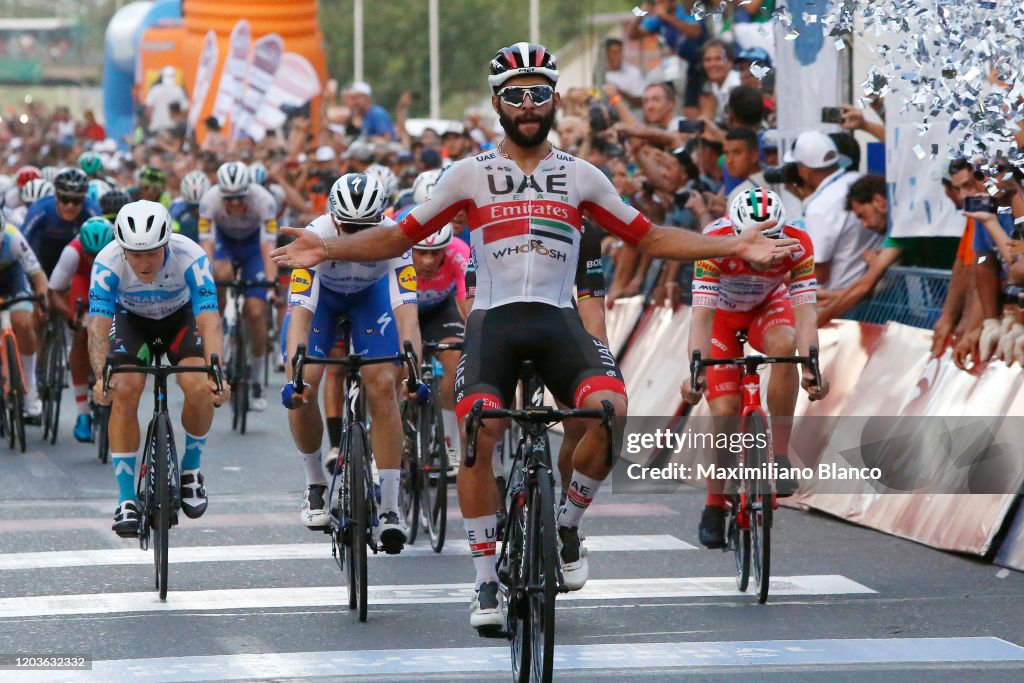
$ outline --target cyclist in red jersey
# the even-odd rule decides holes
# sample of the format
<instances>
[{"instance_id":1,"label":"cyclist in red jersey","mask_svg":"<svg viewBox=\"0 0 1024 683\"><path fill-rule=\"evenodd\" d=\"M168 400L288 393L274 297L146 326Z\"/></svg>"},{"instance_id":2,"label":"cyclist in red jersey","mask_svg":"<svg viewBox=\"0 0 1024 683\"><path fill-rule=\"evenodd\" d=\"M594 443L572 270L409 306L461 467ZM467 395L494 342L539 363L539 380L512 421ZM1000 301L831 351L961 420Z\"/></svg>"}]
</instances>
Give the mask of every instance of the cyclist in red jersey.
<instances>
[{"instance_id":1,"label":"cyclist in red jersey","mask_svg":"<svg viewBox=\"0 0 1024 683\"><path fill-rule=\"evenodd\" d=\"M67 320L72 324L74 330L69 361L77 412L73 435L78 442L91 442L93 438L92 416L88 402L90 369L87 342L87 316L89 301L90 276L95 257L114 237L112 224L104 217L92 217L84 223L77 237L64 247L49 281L48 301ZM78 307L84 304L84 312Z\"/></svg>"},{"instance_id":2,"label":"cyclist in red jersey","mask_svg":"<svg viewBox=\"0 0 1024 683\"><path fill-rule=\"evenodd\" d=\"M688 261L733 255L765 266L787 255L797 243L793 238L770 240L754 228L738 236L708 236L654 225L643 215L623 202L607 177L590 163L553 148L546 140L560 102L554 87L559 76L554 57L541 45L518 43L500 50L490 64L492 104L507 135L497 149L454 162L439 180L429 200L415 208L396 226L370 228L357 234L323 239L305 230L285 229L297 240L272 254L279 264L306 268L328 259L374 261L402 253L449 222L459 212L467 209L477 272L476 298L466 326L465 347L456 381L457 413L463 418L478 399L488 407L508 405L521 360L533 359L544 383L558 400L576 407L600 409L602 400L610 401L619 417L627 415L625 389L614 358L604 345L585 330L571 303L584 211L604 228L653 256ZM495 566L497 492L491 467L460 468L458 493L476 570L476 590L469 624L478 629L501 628L505 622ZM575 453L567 503L560 508L557 523L564 584L571 590L581 589L588 576L587 557L579 542L579 522L610 469L605 464L606 436L600 424L592 420ZM486 421L478 434L477 453L490 453L501 434L501 421Z\"/></svg>"},{"instance_id":3,"label":"cyclist in red jersey","mask_svg":"<svg viewBox=\"0 0 1024 683\"><path fill-rule=\"evenodd\" d=\"M782 259L766 267L755 266L733 257L703 260L696 263L693 284L693 310L688 353L699 350L703 357L726 358L743 356L744 351L737 334L743 332L754 349L770 356L793 356L798 348L805 356L810 346L818 344L813 246L809 235L800 228L784 222L781 197L766 188L756 187L737 196L731 204L728 218L719 219L705 228L704 233L710 235L734 235L747 226L773 224L762 233L771 238L788 237L798 240L798 248ZM740 368L736 366L712 366L699 381L699 387L705 387L712 415L716 417L738 417L741 411ZM795 365L772 365L767 397L769 413L774 416L793 416L799 384ZM724 527L727 502L724 494L711 492L710 487L699 527L699 541L708 548L722 548L725 543ZM773 425L773 444L776 451L775 460L780 470L791 467L786 452L788 445L788 425ZM804 367L802 384L814 401L827 395L828 386L816 387L810 370ZM703 391L692 393L690 381L685 380L682 390L683 396L691 404L699 403ZM777 483L779 496L790 495L795 491L792 479L780 478Z\"/></svg>"}]
</instances>

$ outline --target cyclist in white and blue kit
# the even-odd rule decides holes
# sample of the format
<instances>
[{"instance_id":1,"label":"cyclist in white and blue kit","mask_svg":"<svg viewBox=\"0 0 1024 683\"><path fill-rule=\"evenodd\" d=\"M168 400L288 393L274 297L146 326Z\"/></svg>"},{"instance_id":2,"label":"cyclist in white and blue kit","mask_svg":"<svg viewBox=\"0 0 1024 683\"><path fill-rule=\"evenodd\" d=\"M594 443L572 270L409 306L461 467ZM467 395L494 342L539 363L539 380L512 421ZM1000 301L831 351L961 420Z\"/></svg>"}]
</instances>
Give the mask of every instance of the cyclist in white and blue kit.
<instances>
[{"instance_id":1,"label":"cyclist in white and blue kit","mask_svg":"<svg viewBox=\"0 0 1024 683\"><path fill-rule=\"evenodd\" d=\"M401 354L400 340L411 340L418 355L421 349L417 310L417 282L410 251L401 256L372 262L326 261L311 269L298 268L292 272L289 299L289 312L284 325L285 359L293 358L299 344L307 344L309 357L326 358L335 344L336 319L347 318L351 321L351 340L354 352L370 357ZM400 552L409 535L398 506L403 432L398 404L397 385L402 369L398 364L375 364L361 368L370 413L372 450L380 472L380 521L373 530L377 541L389 555ZM301 522L314 530L327 524L326 480L321 459L323 428L317 397L324 366L312 365L305 371L304 381L310 385L299 395L290 381L282 391L283 404L288 408L291 431L306 471L307 491L301 510ZM382 215L388 200L383 184L373 175L352 173L341 176L330 190L327 212L305 227L322 240L344 232L353 233L371 226L395 224ZM291 363L285 364L291 380ZM327 461L328 471L335 464Z\"/></svg>"},{"instance_id":2,"label":"cyclist in white and blue kit","mask_svg":"<svg viewBox=\"0 0 1024 683\"><path fill-rule=\"evenodd\" d=\"M249 167L241 162L228 162L218 167L217 184L205 192L199 204L199 240L211 260L215 281L225 281L233 279L233 267L239 266L242 280L259 281L277 281L277 268L270 258L270 252L275 246L277 237L276 204L273 196L264 188L251 182ZM250 345L249 369L253 394L250 407L258 412L266 409L266 403L261 382L264 357L267 352L267 327L265 321L265 309L270 290L258 286L245 289L244 313ZM219 305L224 308L222 297Z\"/></svg>"},{"instance_id":3,"label":"cyclist in white and blue kit","mask_svg":"<svg viewBox=\"0 0 1024 683\"><path fill-rule=\"evenodd\" d=\"M100 404L112 404L108 428L112 460L119 489L119 500L113 530L125 538L137 535L139 516L135 487L135 466L140 443L138 404L146 383L146 375L132 373L113 376L110 397L103 396L102 378L109 353L115 365L149 365L156 345L162 347L173 365L208 365L211 354L222 354L222 330L210 261L203 249L184 236L173 234L169 212L159 203L143 200L125 205L118 213L114 228L115 239L97 254L93 266L90 286L89 359L97 380L93 396ZM216 396L214 383L198 372L176 375L185 397L181 420L186 433L186 447L180 464L181 502L184 513L192 519L203 515L208 503L200 467L201 452L212 422L214 406L229 399L229 388L224 386L224 396Z\"/></svg>"}]
</instances>

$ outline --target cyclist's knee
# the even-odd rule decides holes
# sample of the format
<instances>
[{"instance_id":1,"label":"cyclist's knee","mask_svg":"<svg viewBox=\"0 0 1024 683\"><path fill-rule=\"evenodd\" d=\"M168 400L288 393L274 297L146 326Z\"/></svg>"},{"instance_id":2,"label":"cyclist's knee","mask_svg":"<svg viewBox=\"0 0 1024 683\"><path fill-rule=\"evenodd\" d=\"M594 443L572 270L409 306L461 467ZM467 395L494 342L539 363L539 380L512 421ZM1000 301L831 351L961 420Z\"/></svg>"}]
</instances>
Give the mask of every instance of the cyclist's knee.
<instances>
[{"instance_id":1,"label":"cyclist's knee","mask_svg":"<svg viewBox=\"0 0 1024 683\"><path fill-rule=\"evenodd\" d=\"M627 397L621 393L605 390L591 392L585 396L582 401L580 407L588 409L601 409L604 401L610 402L617 417L624 417L627 415L628 405Z\"/></svg>"},{"instance_id":2,"label":"cyclist's knee","mask_svg":"<svg viewBox=\"0 0 1024 683\"><path fill-rule=\"evenodd\" d=\"M363 379L369 400L387 401L396 399L396 386L398 379L398 368L388 365L378 365L371 370L372 365L363 369Z\"/></svg>"},{"instance_id":3,"label":"cyclist's knee","mask_svg":"<svg viewBox=\"0 0 1024 683\"><path fill-rule=\"evenodd\" d=\"M730 393L709 399L709 408L712 415L717 417L721 416L726 417L739 415L741 411L741 397L739 393Z\"/></svg>"},{"instance_id":4,"label":"cyclist's knee","mask_svg":"<svg viewBox=\"0 0 1024 683\"><path fill-rule=\"evenodd\" d=\"M264 306L264 302L262 299L254 297L246 297L244 305L244 314L251 320L256 319L263 314Z\"/></svg>"},{"instance_id":5,"label":"cyclist's knee","mask_svg":"<svg viewBox=\"0 0 1024 683\"><path fill-rule=\"evenodd\" d=\"M145 388L146 384L146 376L141 374L131 373L123 373L114 376L110 393L112 394L116 404L137 406L140 400L141 395Z\"/></svg>"},{"instance_id":6,"label":"cyclist's knee","mask_svg":"<svg viewBox=\"0 0 1024 683\"><path fill-rule=\"evenodd\" d=\"M796 350L796 334L794 328L786 325L780 325L765 332L763 339L764 353L770 356L785 356L794 355Z\"/></svg>"},{"instance_id":7,"label":"cyclist's knee","mask_svg":"<svg viewBox=\"0 0 1024 683\"><path fill-rule=\"evenodd\" d=\"M14 332L21 346L35 343L36 336L35 329L30 313L23 311L16 311L11 314L11 324Z\"/></svg>"}]
</instances>

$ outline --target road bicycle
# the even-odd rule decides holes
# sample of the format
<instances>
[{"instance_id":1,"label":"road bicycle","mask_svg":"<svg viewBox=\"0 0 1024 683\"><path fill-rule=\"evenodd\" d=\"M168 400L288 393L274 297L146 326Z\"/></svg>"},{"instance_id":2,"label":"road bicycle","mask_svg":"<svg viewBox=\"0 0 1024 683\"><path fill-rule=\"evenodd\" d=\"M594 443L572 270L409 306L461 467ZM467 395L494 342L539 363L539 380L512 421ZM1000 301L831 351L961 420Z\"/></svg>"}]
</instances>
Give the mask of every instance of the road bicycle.
<instances>
[{"instance_id":1,"label":"road bicycle","mask_svg":"<svg viewBox=\"0 0 1024 683\"><path fill-rule=\"evenodd\" d=\"M555 509L557 503L547 430L553 425L571 418L600 419L607 435L606 464L610 467L619 449L614 409L609 401L602 401L602 409L559 409L543 404L543 393L525 394L529 402L523 409L484 409L482 400L476 402L468 415L466 425L467 452L465 466L474 467L476 460L476 435L483 419L511 419L520 427L520 436L514 451L509 479L503 495L509 502L504 532L496 562L500 589L505 597L507 606L505 635L510 641L514 679L522 683L529 681L551 681L553 668L555 633L555 597L560 592L566 592L559 561ZM523 375L528 377L535 375L531 364L526 364ZM485 636L502 635L489 628Z\"/></svg>"},{"instance_id":2,"label":"road bicycle","mask_svg":"<svg viewBox=\"0 0 1024 683\"><path fill-rule=\"evenodd\" d=\"M231 295L232 319L228 320L225 315L226 364L225 375L231 390L232 430L237 430L241 434L245 434L247 425L247 417L250 407L250 393L251 383L249 341L244 311L245 293L247 289L256 287L270 289L276 288L276 283L269 281L239 279L239 269L236 268L233 280L216 281L216 286L226 288ZM269 362L266 356L264 362L264 377Z\"/></svg>"},{"instance_id":3,"label":"road bicycle","mask_svg":"<svg viewBox=\"0 0 1024 683\"><path fill-rule=\"evenodd\" d=\"M462 350L462 342L444 343L424 342L423 357L419 372L421 382L429 387L432 399L425 405L407 397L402 402L402 420L405 437L400 494L400 502L409 530L409 544L415 543L420 526L429 534L432 549L438 553L442 551L446 536L448 471L450 467L439 401L443 368L435 355L440 352Z\"/></svg>"},{"instance_id":4,"label":"road bicycle","mask_svg":"<svg viewBox=\"0 0 1024 683\"><path fill-rule=\"evenodd\" d=\"M42 301L44 297L40 295L20 295L0 300L0 371L2 371L2 385L3 391L0 397L0 438L6 437L10 448L17 448L22 454L26 451L24 402L26 393L26 388L18 343L12 327L10 309L18 303Z\"/></svg>"},{"instance_id":5,"label":"road bicycle","mask_svg":"<svg viewBox=\"0 0 1024 683\"><path fill-rule=\"evenodd\" d=\"M44 432L44 440L54 445L57 437L63 391L67 386L67 352L66 323L62 316L51 314L45 325L38 367L38 385L39 395L43 405L42 423Z\"/></svg>"},{"instance_id":6,"label":"road bicycle","mask_svg":"<svg viewBox=\"0 0 1024 683\"><path fill-rule=\"evenodd\" d=\"M214 381L218 394L223 394L223 378L217 354L211 354L210 365L200 366L164 366L162 359L165 350L157 344L153 346L153 366L111 365L112 358L108 357L103 376L103 392L105 397L109 392L111 379L114 374L137 373L152 375L154 379L154 411L147 428L142 457L138 467L136 490L140 516L138 535L140 549L148 551L151 534L153 539L155 578L155 586L161 600L166 600L168 585L169 528L177 524L181 504L179 464L167 401L167 379L171 374L204 373Z\"/></svg>"},{"instance_id":7,"label":"road bicycle","mask_svg":"<svg viewBox=\"0 0 1024 683\"><path fill-rule=\"evenodd\" d=\"M342 394L345 398L342 419L343 430L338 459L333 471L326 498L329 510L328 524L324 529L332 538L332 555L341 570L348 577L349 608L358 610L358 621L365 622L367 618L367 548L375 554L384 549L376 544L372 531L379 522L372 478L372 455L366 419L366 400L362 385L361 368L367 365L389 363L404 363L413 381L417 381L417 361L410 342L405 341L405 354L368 358L352 353L342 358L316 358L308 356L306 344L300 344L293 359L293 383L296 393L302 393L308 385L303 382L304 368L308 365L337 365L343 367Z\"/></svg>"},{"instance_id":8,"label":"road bicycle","mask_svg":"<svg viewBox=\"0 0 1024 683\"><path fill-rule=\"evenodd\" d=\"M694 350L691 359L691 389L697 393L702 369L710 366L737 365L742 367L740 429L745 436L743 442L753 444L750 448L743 448L737 455L739 472L752 474L726 485L726 494L730 502L726 531L726 544L722 551L735 553L737 588L744 593L748 588L752 568L758 603L765 604L769 592L773 515L777 505L777 499L770 420L761 403L759 366L774 364L797 364L810 368L816 385L821 386L818 347L810 346L807 356L777 357L758 355L721 359L702 359L699 350ZM741 346L746 342L746 332L738 331L737 336ZM767 479L752 475L756 472L768 472Z\"/></svg>"}]
</instances>

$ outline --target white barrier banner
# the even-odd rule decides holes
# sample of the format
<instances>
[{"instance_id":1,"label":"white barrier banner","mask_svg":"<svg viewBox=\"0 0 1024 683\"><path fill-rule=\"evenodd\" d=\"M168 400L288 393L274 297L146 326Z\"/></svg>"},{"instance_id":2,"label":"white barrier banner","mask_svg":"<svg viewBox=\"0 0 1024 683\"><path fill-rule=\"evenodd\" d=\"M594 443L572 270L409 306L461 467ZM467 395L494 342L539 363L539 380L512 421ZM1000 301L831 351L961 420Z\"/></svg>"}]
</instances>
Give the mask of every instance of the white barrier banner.
<instances>
[{"instance_id":1,"label":"white barrier banner","mask_svg":"<svg viewBox=\"0 0 1024 683\"><path fill-rule=\"evenodd\" d=\"M211 30L206 33L203 48L198 65L194 84L192 90L192 99L190 106L188 120L188 129L189 135L195 129L208 94L218 62L219 54L215 32Z\"/></svg>"},{"instance_id":2,"label":"white barrier banner","mask_svg":"<svg viewBox=\"0 0 1024 683\"><path fill-rule=\"evenodd\" d=\"M218 91L213 110L213 114L223 126L228 119L245 79L249 61L249 48L251 40L251 30L248 21L242 18L235 26L230 35L228 53L222 72Z\"/></svg>"}]
</instances>

